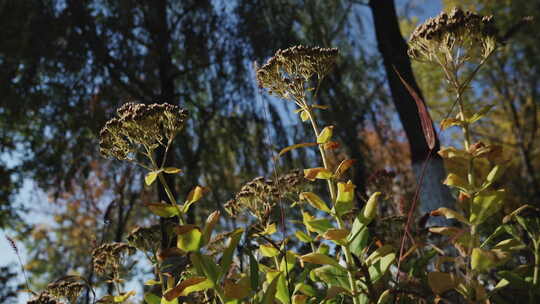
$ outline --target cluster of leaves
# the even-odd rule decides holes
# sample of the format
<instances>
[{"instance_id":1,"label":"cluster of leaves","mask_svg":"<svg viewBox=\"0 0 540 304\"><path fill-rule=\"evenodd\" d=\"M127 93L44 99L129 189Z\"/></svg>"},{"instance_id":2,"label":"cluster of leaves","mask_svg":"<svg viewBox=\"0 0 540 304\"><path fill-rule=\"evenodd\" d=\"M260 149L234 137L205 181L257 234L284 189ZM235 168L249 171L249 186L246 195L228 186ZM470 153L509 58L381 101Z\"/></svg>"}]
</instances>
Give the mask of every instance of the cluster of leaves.
<instances>
[{"instance_id":1,"label":"cluster of leaves","mask_svg":"<svg viewBox=\"0 0 540 304\"><path fill-rule=\"evenodd\" d=\"M174 219L174 223L164 221L160 227L135 228L128 237L129 243L106 243L93 250L93 263L97 273L104 276L117 288L98 300L99 303L127 303L135 291L123 291L122 264L135 248L143 252L154 267L156 278L145 283L155 288L143 296L147 304L218 303L306 304L311 303L391 303L443 302L455 295L467 303L489 303L499 290L510 287L527 292L531 302L540 295L540 218L538 210L526 205L506 216L501 226L484 238L480 232L482 225L502 209L506 192L498 182L506 162L500 157L500 147L479 142L472 143L469 136L471 125L487 113L487 109L477 113L465 113L460 95L475 74L462 76L457 58L462 53L430 43L427 47L436 47L438 53L447 51L441 65L456 93L460 111L456 117L442 121L443 127L460 126L464 134L464 148L443 148L440 153L445 160L449 171L445 184L455 188L458 194L457 210L442 208L431 212L431 216L442 216L459 221L457 227L430 227L429 232L448 236L447 241L457 248L458 256L450 256L436 244L428 244L410 233L406 226L404 238L411 238L415 243L407 251L392 245L394 239L376 239L368 226L376 220L381 198L381 192L373 192L361 208L357 208L354 183L344 175L355 162L351 159L342 159L336 167L330 164L329 157L340 145L333 140L335 126L319 127L316 112L326 110L327 106L315 104L321 82L337 59L338 49L295 47L280 51L256 72L259 84L278 96L293 101L300 119L311 125L315 141L292 145L281 150L278 156L298 148L317 147L322 163L320 167L304 169L303 173L270 180L259 178L250 182L228 205L234 216L250 210L252 226L216 234L222 213L215 211L201 224L188 224L185 217L191 206L202 199L210 188L197 185L186 194L182 205L166 183L165 175L182 173L180 169L156 163L154 142L159 141L161 128L148 130L152 121L130 121L129 129L142 130L143 140L136 141L137 146L129 151L147 158L145 183L149 186L158 180L163 186L170 201L145 204L149 211L162 218ZM81 289L88 286L70 277L66 283L55 283L39 295L37 304L42 296L62 297L74 304ZM535 257L534 263L518 265L515 269L496 272L497 282L493 288L482 276L498 267L507 266L515 251L529 251ZM185 111L178 110L150 117L158 124L166 118L183 123ZM121 151L133 139L125 131L123 141L107 141L106 151ZM328 189L327 194L316 193L296 185L323 180ZM284 208L299 211L300 218L285 217ZM156 105L132 105L141 112L151 111ZM271 212L275 209L281 210L281 237L278 231L278 219ZM107 124L101 134L108 134L122 131ZM289 236L286 221L292 222L295 231ZM489 56L488 52L482 55L477 71ZM175 243L164 244L160 239L165 235ZM162 143L166 154L172 139ZM390 271L394 265L397 271L394 279ZM455 31L459 35L468 35L468 31ZM523 239L520 229L529 236ZM127 158L139 164L134 158Z\"/></svg>"}]
</instances>

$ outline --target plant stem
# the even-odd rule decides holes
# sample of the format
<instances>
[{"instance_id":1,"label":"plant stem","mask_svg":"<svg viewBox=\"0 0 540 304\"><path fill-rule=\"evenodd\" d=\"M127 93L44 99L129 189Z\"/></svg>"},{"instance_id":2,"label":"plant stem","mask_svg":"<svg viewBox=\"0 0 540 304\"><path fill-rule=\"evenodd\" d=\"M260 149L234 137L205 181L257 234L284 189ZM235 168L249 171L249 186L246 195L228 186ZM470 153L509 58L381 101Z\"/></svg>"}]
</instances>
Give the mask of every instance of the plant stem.
<instances>
[{"instance_id":1,"label":"plant stem","mask_svg":"<svg viewBox=\"0 0 540 304\"><path fill-rule=\"evenodd\" d=\"M178 220L180 225L184 225L184 221L182 217L182 212L179 207L177 202L167 182L164 177L163 173L159 171L158 176L158 177L172 205L174 205L178 211ZM150 160L153 167L153 170L158 170L161 168L158 168L156 162L153 157L151 151L147 150L147 155Z\"/></svg>"},{"instance_id":2,"label":"plant stem","mask_svg":"<svg viewBox=\"0 0 540 304\"><path fill-rule=\"evenodd\" d=\"M352 255L348 247L349 246L340 246L345 254L345 257L347 265L348 280L349 280L351 290L353 297L353 304L359 304L358 294L358 290L352 269L353 262ZM310 121L314 132L316 137L319 137L320 131L311 108L304 101L304 109L308 115ZM332 201L332 205L335 205L336 199L336 187L334 179L327 179L327 183L330 195ZM319 149L320 153L323 163L325 169L330 170L326 152L324 149L323 145L319 145ZM333 216L337 222L339 229L343 229L344 225L343 221L338 214L334 214Z\"/></svg>"}]
</instances>

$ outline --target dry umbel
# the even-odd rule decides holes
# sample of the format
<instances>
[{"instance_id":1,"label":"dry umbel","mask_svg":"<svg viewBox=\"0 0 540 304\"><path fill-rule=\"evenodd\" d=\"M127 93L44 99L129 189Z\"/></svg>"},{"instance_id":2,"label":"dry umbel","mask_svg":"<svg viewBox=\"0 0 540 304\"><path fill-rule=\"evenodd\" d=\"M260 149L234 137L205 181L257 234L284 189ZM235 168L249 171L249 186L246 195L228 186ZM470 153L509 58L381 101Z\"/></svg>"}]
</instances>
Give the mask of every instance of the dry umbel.
<instances>
[{"instance_id":1,"label":"dry umbel","mask_svg":"<svg viewBox=\"0 0 540 304\"><path fill-rule=\"evenodd\" d=\"M278 50L275 55L268 60L262 67L256 69L256 76L259 87L269 89L269 93L284 99L290 99L296 102L304 102L306 86L312 76L317 75L319 80L323 79L328 73L334 65L338 54L338 49L334 48L307 47L305 46L296 46L282 50Z\"/></svg>"},{"instance_id":2,"label":"dry umbel","mask_svg":"<svg viewBox=\"0 0 540 304\"><path fill-rule=\"evenodd\" d=\"M228 201L224 206L231 216L236 216L246 209L250 212L257 218L263 222L267 220L272 209L279 200L284 198L286 195L299 192L309 181L304 178L303 173L299 170L294 170L289 173L279 176L276 181L267 179L263 177L258 177L245 184L235 196L235 198Z\"/></svg>"},{"instance_id":3,"label":"dry umbel","mask_svg":"<svg viewBox=\"0 0 540 304\"><path fill-rule=\"evenodd\" d=\"M437 16L429 19L417 27L413 32L409 41L409 55L416 60L430 62L445 66L452 65L457 68L467 61L484 60L490 55L495 48L499 39L498 30L495 25L493 16L485 16L455 8L449 13L443 12Z\"/></svg>"},{"instance_id":4,"label":"dry umbel","mask_svg":"<svg viewBox=\"0 0 540 304\"><path fill-rule=\"evenodd\" d=\"M94 271L99 274L105 274L111 272L114 274L117 274L123 258L128 255L131 255L135 253L135 248L125 243L107 243L95 248L92 252L92 259L93 263Z\"/></svg>"},{"instance_id":5,"label":"dry umbel","mask_svg":"<svg viewBox=\"0 0 540 304\"><path fill-rule=\"evenodd\" d=\"M108 121L104 127L100 132L100 151L103 155L116 158L120 160L133 160L135 154L140 152L145 153L153 150L159 146L166 147L182 129L188 114L186 110L174 105L166 103L149 105L129 102L125 104L117 110L118 118L114 118Z\"/></svg>"}]
</instances>

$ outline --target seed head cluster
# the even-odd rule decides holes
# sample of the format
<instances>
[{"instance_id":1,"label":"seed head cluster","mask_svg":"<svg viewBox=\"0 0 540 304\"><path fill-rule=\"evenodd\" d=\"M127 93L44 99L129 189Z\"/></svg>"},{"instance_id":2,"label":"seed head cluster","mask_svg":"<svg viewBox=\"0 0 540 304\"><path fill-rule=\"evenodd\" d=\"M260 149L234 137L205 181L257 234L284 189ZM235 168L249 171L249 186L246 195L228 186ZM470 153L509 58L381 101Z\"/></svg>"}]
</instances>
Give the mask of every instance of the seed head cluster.
<instances>
[{"instance_id":1,"label":"seed head cluster","mask_svg":"<svg viewBox=\"0 0 540 304\"><path fill-rule=\"evenodd\" d=\"M409 41L409 56L416 60L442 64L453 62L456 66L465 61L484 59L492 52L496 45L499 33L495 25L493 16L484 16L471 12L455 8L449 13L443 12L437 16L429 19L414 30Z\"/></svg>"},{"instance_id":2,"label":"seed head cluster","mask_svg":"<svg viewBox=\"0 0 540 304\"><path fill-rule=\"evenodd\" d=\"M58 298L66 298L71 303L75 303L81 292L85 286L83 283L71 280L60 280L55 282L54 282L47 285L46 291L51 295Z\"/></svg>"},{"instance_id":3,"label":"seed head cluster","mask_svg":"<svg viewBox=\"0 0 540 304\"><path fill-rule=\"evenodd\" d=\"M151 252L156 252L160 245L161 241L161 230L159 225L154 225L150 227L137 227L132 230L129 234L127 238L128 244L142 251Z\"/></svg>"},{"instance_id":4,"label":"seed head cluster","mask_svg":"<svg viewBox=\"0 0 540 304\"><path fill-rule=\"evenodd\" d=\"M152 104L148 105L139 103L134 103L130 102L125 104L117 110L118 117L112 119L107 122L100 132L100 151L103 155L116 158L120 160L132 159L134 154L141 148L144 147L149 150L153 150L159 146L166 146L168 142L174 138L183 127L188 114L186 110L174 105L165 103L161 104Z\"/></svg>"},{"instance_id":5,"label":"seed head cluster","mask_svg":"<svg viewBox=\"0 0 540 304\"><path fill-rule=\"evenodd\" d=\"M39 295L28 301L27 300L27 304L63 304L63 302L59 301L57 298L50 294L46 291L42 291Z\"/></svg>"},{"instance_id":6,"label":"seed head cluster","mask_svg":"<svg viewBox=\"0 0 540 304\"><path fill-rule=\"evenodd\" d=\"M338 49L334 48L307 47L305 46L295 46L284 50L278 50L275 55L268 60L262 67L256 69L256 76L259 87L269 89L269 93L284 99L291 99L297 102L302 102L305 98L305 84L316 74L319 80L323 79L329 72L334 65L338 54Z\"/></svg>"},{"instance_id":7,"label":"seed head cluster","mask_svg":"<svg viewBox=\"0 0 540 304\"><path fill-rule=\"evenodd\" d=\"M92 255L94 271L99 274L106 274L110 272L117 274L123 258L128 255L131 255L135 253L135 248L125 243L106 243L92 250Z\"/></svg>"},{"instance_id":8,"label":"seed head cluster","mask_svg":"<svg viewBox=\"0 0 540 304\"><path fill-rule=\"evenodd\" d=\"M304 177L303 173L299 170L293 170L292 172L278 177L277 181L266 179L263 177L258 177L245 184L235 196L235 198L230 200L225 204L225 208L232 217L237 216L246 209L262 222L265 222L268 218L272 209L279 200L283 198L288 194L300 192L301 188L305 186L308 181Z\"/></svg>"}]
</instances>

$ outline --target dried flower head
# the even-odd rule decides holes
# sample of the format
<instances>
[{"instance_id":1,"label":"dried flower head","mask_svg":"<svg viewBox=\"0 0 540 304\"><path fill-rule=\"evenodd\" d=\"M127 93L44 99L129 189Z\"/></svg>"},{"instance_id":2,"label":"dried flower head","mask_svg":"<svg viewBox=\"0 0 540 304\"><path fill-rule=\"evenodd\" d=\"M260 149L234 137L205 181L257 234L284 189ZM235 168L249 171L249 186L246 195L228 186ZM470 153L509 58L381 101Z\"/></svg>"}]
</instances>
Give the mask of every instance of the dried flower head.
<instances>
[{"instance_id":1,"label":"dried flower head","mask_svg":"<svg viewBox=\"0 0 540 304\"><path fill-rule=\"evenodd\" d=\"M114 274L118 274L119 270L122 260L125 256L135 254L135 248L125 243L107 243L95 248L92 252L92 259L93 263L94 271L99 274L105 274L111 272Z\"/></svg>"},{"instance_id":2,"label":"dried flower head","mask_svg":"<svg viewBox=\"0 0 540 304\"><path fill-rule=\"evenodd\" d=\"M444 66L451 65L458 67L467 61L482 60L486 59L495 48L499 35L492 16L485 16L455 8L450 13L442 12L437 17L431 18L418 26L413 32L409 41L409 55L414 59L439 64Z\"/></svg>"},{"instance_id":3,"label":"dried flower head","mask_svg":"<svg viewBox=\"0 0 540 304\"><path fill-rule=\"evenodd\" d=\"M57 298L63 298L67 299L71 303L75 303L81 292L85 288L85 284L72 279L64 279L48 284L46 289L47 293Z\"/></svg>"},{"instance_id":4,"label":"dried flower head","mask_svg":"<svg viewBox=\"0 0 540 304\"><path fill-rule=\"evenodd\" d=\"M48 291L44 291L32 299L28 301L27 300L27 304L64 304L52 295L47 292Z\"/></svg>"},{"instance_id":5,"label":"dried flower head","mask_svg":"<svg viewBox=\"0 0 540 304\"><path fill-rule=\"evenodd\" d=\"M298 193L309 181L305 179L303 173L299 170L294 170L289 173L278 177L277 181L266 179L263 177L258 177L245 184L235 196L235 198L230 200L225 204L225 208L231 216L236 216L246 209L262 222L267 221L272 209L279 200L292 193Z\"/></svg>"},{"instance_id":6,"label":"dried flower head","mask_svg":"<svg viewBox=\"0 0 540 304\"><path fill-rule=\"evenodd\" d=\"M125 104L117 110L118 118L113 118L107 122L100 132L100 151L103 155L116 158L120 160L133 159L133 154L143 147L149 150L153 150L159 146L166 146L181 130L187 117L187 111L177 106L165 103L163 104L153 104L149 105L129 102Z\"/></svg>"},{"instance_id":7,"label":"dried flower head","mask_svg":"<svg viewBox=\"0 0 540 304\"><path fill-rule=\"evenodd\" d=\"M297 102L302 102L305 98L306 83L310 80L312 76L317 75L319 80L323 79L329 72L334 65L338 54L338 49L334 48L307 47L305 46L295 46L284 50L278 50L274 56L268 60L266 64L259 68L256 67L256 76L259 87L269 89L269 93L284 99L291 99Z\"/></svg>"},{"instance_id":8,"label":"dried flower head","mask_svg":"<svg viewBox=\"0 0 540 304\"><path fill-rule=\"evenodd\" d=\"M161 229L159 225L154 225L150 227L135 227L129 234L127 238L128 244L142 251L152 252L156 252L160 245L161 241Z\"/></svg>"}]
</instances>

